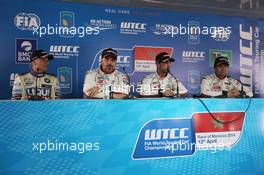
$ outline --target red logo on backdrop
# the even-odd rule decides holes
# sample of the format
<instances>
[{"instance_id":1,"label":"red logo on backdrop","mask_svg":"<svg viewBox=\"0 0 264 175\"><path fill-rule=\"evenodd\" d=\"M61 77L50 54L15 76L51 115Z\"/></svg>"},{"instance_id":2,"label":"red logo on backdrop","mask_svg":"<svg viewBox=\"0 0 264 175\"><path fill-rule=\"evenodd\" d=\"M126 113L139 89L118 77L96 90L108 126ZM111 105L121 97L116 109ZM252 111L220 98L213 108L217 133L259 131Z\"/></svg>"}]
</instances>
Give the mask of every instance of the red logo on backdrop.
<instances>
[{"instance_id":1,"label":"red logo on backdrop","mask_svg":"<svg viewBox=\"0 0 264 175\"><path fill-rule=\"evenodd\" d=\"M135 46L133 52L134 50L135 67L135 71L140 72L153 72L156 70L155 59L156 55L160 53L161 52L166 52L171 55L172 55L173 51L173 48L167 47L155 47L139 46Z\"/></svg>"},{"instance_id":2,"label":"red logo on backdrop","mask_svg":"<svg viewBox=\"0 0 264 175\"><path fill-rule=\"evenodd\" d=\"M169 48L163 47L165 48L159 47L150 47L140 46L136 46L134 49L134 56L135 60L148 60L155 61L155 59L156 55L160 53L161 52L166 52L171 55L172 55L173 49L174 48Z\"/></svg>"},{"instance_id":3,"label":"red logo on backdrop","mask_svg":"<svg viewBox=\"0 0 264 175\"><path fill-rule=\"evenodd\" d=\"M241 131L242 129L244 118L244 112L225 112L221 113L212 113L213 115L217 120L216 120L208 113L197 113L193 115L193 120L196 134L198 132L217 132L236 131Z\"/></svg>"},{"instance_id":4,"label":"red logo on backdrop","mask_svg":"<svg viewBox=\"0 0 264 175\"><path fill-rule=\"evenodd\" d=\"M196 143L198 147L198 149L202 149L203 147L207 147L211 148L214 147L221 148L226 147L230 147L237 143L240 138L242 134L242 129L244 121L245 116L245 112L217 112L211 114L215 117L213 117L208 113L195 113L192 118L195 131L196 139Z\"/></svg>"}]
</instances>

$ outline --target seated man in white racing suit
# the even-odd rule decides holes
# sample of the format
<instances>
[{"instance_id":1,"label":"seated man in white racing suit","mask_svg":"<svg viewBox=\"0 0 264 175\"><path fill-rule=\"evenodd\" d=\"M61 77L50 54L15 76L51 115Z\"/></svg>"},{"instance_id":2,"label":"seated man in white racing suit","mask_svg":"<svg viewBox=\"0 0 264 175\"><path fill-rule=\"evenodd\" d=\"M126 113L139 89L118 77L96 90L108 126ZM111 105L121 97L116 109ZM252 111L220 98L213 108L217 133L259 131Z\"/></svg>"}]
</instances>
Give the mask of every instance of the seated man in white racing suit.
<instances>
[{"instance_id":1,"label":"seated man in white racing suit","mask_svg":"<svg viewBox=\"0 0 264 175\"><path fill-rule=\"evenodd\" d=\"M235 79L228 76L229 67L229 63L228 58L221 56L215 59L214 65L214 69L215 73L213 74L207 75L202 79L201 86L201 97L215 97L222 98L229 97L227 98L244 97L253 97L253 94L249 87L245 86L242 85L240 81Z\"/></svg>"},{"instance_id":2,"label":"seated man in white racing suit","mask_svg":"<svg viewBox=\"0 0 264 175\"><path fill-rule=\"evenodd\" d=\"M31 68L32 68L31 72L23 73L19 74L15 79L13 88L12 93L12 100L36 100L55 99L59 99L60 97L60 89L58 81L55 75L48 73L47 74L48 68L48 61L53 59L53 55L48 54L48 53L43 50L36 50L31 56Z\"/></svg>"},{"instance_id":3,"label":"seated man in white racing suit","mask_svg":"<svg viewBox=\"0 0 264 175\"><path fill-rule=\"evenodd\" d=\"M86 72L83 88L84 99L85 98L110 99L119 99L128 98L129 91L128 78L126 75L115 69L116 68L117 58L117 51L113 49L109 48L106 49L104 49L101 55L101 59L100 66L98 69L91 70Z\"/></svg>"},{"instance_id":4,"label":"seated man in white racing suit","mask_svg":"<svg viewBox=\"0 0 264 175\"><path fill-rule=\"evenodd\" d=\"M155 59L156 65L156 72L146 76L142 79L140 95L142 97L183 97L187 96L187 90L181 82L175 77L170 73L171 62L172 62L176 61L172 58L171 58L169 54L165 52L162 52L157 55Z\"/></svg>"}]
</instances>

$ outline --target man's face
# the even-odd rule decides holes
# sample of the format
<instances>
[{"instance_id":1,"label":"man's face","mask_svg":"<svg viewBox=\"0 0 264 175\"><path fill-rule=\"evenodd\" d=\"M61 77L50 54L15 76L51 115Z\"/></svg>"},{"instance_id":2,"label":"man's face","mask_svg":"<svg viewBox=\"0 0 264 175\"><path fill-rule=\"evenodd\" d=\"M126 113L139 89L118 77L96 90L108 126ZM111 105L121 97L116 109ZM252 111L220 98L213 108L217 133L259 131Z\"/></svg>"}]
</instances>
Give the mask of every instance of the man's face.
<instances>
[{"instance_id":1,"label":"man's face","mask_svg":"<svg viewBox=\"0 0 264 175\"><path fill-rule=\"evenodd\" d=\"M47 56L45 57L41 57L36 59L32 61L32 67L33 71L40 73L43 73L48 71L48 58Z\"/></svg>"},{"instance_id":2,"label":"man's face","mask_svg":"<svg viewBox=\"0 0 264 175\"><path fill-rule=\"evenodd\" d=\"M228 73L229 69L229 66L228 65L224 63L225 64L221 64L217 66L213 69L215 69L215 74L218 78L222 79L226 77Z\"/></svg>"},{"instance_id":3,"label":"man's face","mask_svg":"<svg viewBox=\"0 0 264 175\"><path fill-rule=\"evenodd\" d=\"M105 56L107 57L103 57L101 61L101 65L102 71L106 74L110 74L114 72L116 65L117 60L111 56Z\"/></svg>"},{"instance_id":4,"label":"man's face","mask_svg":"<svg viewBox=\"0 0 264 175\"><path fill-rule=\"evenodd\" d=\"M171 65L171 64L170 60L166 60L168 61L157 63L156 62L157 70L158 72L162 74L167 74L170 69Z\"/></svg>"}]
</instances>

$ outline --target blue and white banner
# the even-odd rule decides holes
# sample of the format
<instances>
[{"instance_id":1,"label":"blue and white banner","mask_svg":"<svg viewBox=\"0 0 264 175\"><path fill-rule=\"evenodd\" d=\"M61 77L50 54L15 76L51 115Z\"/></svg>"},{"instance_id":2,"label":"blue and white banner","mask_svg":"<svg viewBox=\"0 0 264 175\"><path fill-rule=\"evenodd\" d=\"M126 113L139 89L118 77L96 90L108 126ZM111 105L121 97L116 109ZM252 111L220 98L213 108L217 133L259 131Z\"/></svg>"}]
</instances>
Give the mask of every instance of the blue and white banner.
<instances>
[{"instance_id":1,"label":"blue and white banner","mask_svg":"<svg viewBox=\"0 0 264 175\"><path fill-rule=\"evenodd\" d=\"M99 174L103 175L114 174L143 174L147 175L166 174L196 174L200 172L204 174L264 174L263 158L264 132L264 99L204 99L203 101L216 119L211 116L197 99L155 100L71 100L29 101L0 101L0 174ZM245 112L249 104L249 109Z\"/></svg>"},{"instance_id":2,"label":"blue and white banner","mask_svg":"<svg viewBox=\"0 0 264 175\"><path fill-rule=\"evenodd\" d=\"M229 75L240 80L244 86L251 88L256 97L264 97L263 69L264 51L263 20L247 18L169 11L155 9L131 8L83 4L52 1L48 2L28 0L27 3L17 0L11 2L7 1L0 2L0 15L3 17L0 22L0 35L1 39L0 44L1 59L0 70L0 99L10 99L12 86L15 74L29 71L29 57L35 49L43 49L54 55L56 59L49 63L49 72L61 77L61 70L67 68L67 84L60 78L60 83L63 88L64 98L81 98L85 72L99 66L100 55L102 50L109 47L114 48L119 52L117 69L123 71L124 67L131 79L131 84L138 84L144 76L155 71L155 56L161 51L168 51L176 61L172 65L171 71L188 89L190 97L200 93L200 81L202 77L213 72L212 65L216 56L227 56L230 61Z\"/></svg>"}]
</instances>

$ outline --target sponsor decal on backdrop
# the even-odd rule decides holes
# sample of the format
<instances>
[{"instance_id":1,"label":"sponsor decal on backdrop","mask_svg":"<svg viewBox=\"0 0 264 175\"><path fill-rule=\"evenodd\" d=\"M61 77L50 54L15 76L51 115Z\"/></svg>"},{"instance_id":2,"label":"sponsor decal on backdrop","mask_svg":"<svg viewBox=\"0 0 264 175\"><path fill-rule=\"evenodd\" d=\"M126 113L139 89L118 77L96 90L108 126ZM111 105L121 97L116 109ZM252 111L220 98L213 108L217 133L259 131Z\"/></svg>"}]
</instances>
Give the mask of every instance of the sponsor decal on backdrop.
<instances>
[{"instance_id":1,"label":"sponsor decal on backdrop","mask_svg":"<svg viewBox=\"0 0 264 175\"><path fill-rule=\"evenodd\" d=\"M229 40L231 33L226 31L227 30L218 31L220 30L214 29L216 30L212 31L213 35L212 33L211 36L215 41L220 41L225 42Z\"/></svg>"},{"instance_id":2,"label":"sponsor decal on backdrop","mask_svg":"<svg viewBox=\"0 0 264 175\"><path fill-rule=\"evenodd\" d=\"M255 27L254 33L255 43L255 52L256 50L254 62L255 78L254 83L255 87L254 92L255 90L255 94L262 95L263 97L264 93L264 73L264 50L263 43L260 38L261 36L260 30L262 30L258 27Z\"/></svg>"},{"instance_id":3,"label":"sponsor decal on backdrop","mask_svg":"<svg viewBox=\"0 0 264 175\"><path fill-rule=\"evenodd\" d=\"M172 35L172 30L174 26L169 24L156 24L154 28L151 28L151 29L155 35L170 36Z\"/></svg>"},{"instance_id":4,"label":"sponsor decal on backdrop","mask_svg":"<svg viewBox=\"0 0 264 175\"><path fill-rule=\"evenodd\" d=\"M26 39L16 39L16 61L14 61L18 64L23 63L30 63L30 58L32 54L37 48L37 40L35 39L28 39L24 38Z\"/></svg>"},{"instance_id":5,"label":"sponsor decal on backdrop","mask_svg":"<svg viewBox=\"0 0 264 175\"><path fill-rule=\"evenodd\" d=\"M199 94L200 92L200 71L196 70L189 70L188 73L188 90L190 94Z\"/></svg>"},{"instance_id":6,"label":"sponsor decal on backdrop","mask_svg":"<svg viewBox=\"0 0 264 175\"><path fill-rule=\"evenodd\" d=\"M212 68L214 65L215 58L222 56L227 57L229 61L229 64L232 65L232 50L209 50L209 64Z\"/></svg>"},{"instance_id":7,"label":"sponsor decal on backdrop","mask_svg":"<svg viewBox=\"0 0 264 175\"><path fill-rule=\"evenodd\" d=\"M57 68L57 75L59 83L61 93L64 94L68 94L72 93L72 68L68 67L61 67Z\"/></svg>"},{"instance_id":8,"label":"sponsor decal on backdrop","mask_svg":"<svg viewBox=\"0 0 264 175\"><path fill-rule=\"evenodd\" d=\"M189 34L188 32L188 44L200 44L200 34L198 30L200 27L200 22L196 21L188 21L188 27L192 29L191 30Z\"/></svg>"},{"instance_id":9,"label":"sponsor decal on backdrop","mask_svg":"<svg viewBox=\"0 0 264 175\"><path fill-rule=\"evenodd\" d=\"M54 58L64 58L68 59L72 57L77 57L79 56L79 52L80 46L63 45L51 45L49 50L50 54L53 54L54 56Z\"/></svg>"},{"instance_id":10,"label":"sponsor decal on backdrop","mask_svg":"<svg viewBox=\"0 0 264 175\"><path fill-rule=\"evenodd\" d=\"M190 156L194 154L196 150L206 150L214 153L218 151L230 150L235 144L237 144L242 134L242 129L243 127L245 112L216 112L212 114L218 119L216 120L207 113L196 113L189 119L172 118L166 119L158 119L152 120L144 124L139 133L132 155L132 159L143 159L164 158L168 158L180 156Z\"/></svg>"},{"instance_id":11,"label":"sponsor decal on backdrop","mask_svg":"<svg viewBox=\"0 0 264 175\"><path fill-rule=\"evenodd\" d=\"M112 23L112 21L107 19L91 19L89 24L87 25L92 27L96 27L100 28L101 31L115 29L117 28L117 25Z\"/></svg>"},{"instance_id":12,"label":"sponsor decal on backdrop","mask_svg":"<svg viewBox=\"0 0 264 175\"><path fill-rule=\"evenodd\" d=\"M60 14L60 26L63 27L70 28L75 26L75 13L68 11L61 11ZM70 33L60 33L60 36L66 38L70 38L74 37L74 34Z\"/></svg>"},{"instance_id":13,"label":"sponsor decal on backdrop","mask_svg":"<svg viewBox=\"0 0 264 175\"><path fill-rule=\"evenodd\" d=\"M182 51L182 62L192 63L196 63L201 61L205 61L205 58L206 52L200 51Z\"/></svg>"},{"instance_id":14,"label":"sponsor decal on backdrop","mask_svg":"<svg viewBox=\"0 0 264 175\"><path fill-rule=\"evenodd\" d=\"M240 81L242 82L243 86L248 86L246 87L252 90L253 88L253 72L254 68L253 61L253 50L255 50L253 47L253 27L249 25L244 25L240 24L239 27L239 33L240 37L239 41L240 55Z\"/></svg>"},{"instance_id":15,"label":"sponsor decal on backdrop","mask_svg":"<svg viewBox=\"0 0 264 175\"><path fill-rule=\"evenodd\" d=\"M33 30L39 27L41 23L40 19L36 14L32 13L20 13L16 15L14 19L14 23L17 28L21 30Z\"/></svg>"},{"instance_id":16,"label":"sponsor decal on backdrop","mask_svg":"<svg viewBox=\"0 0 264 175\"><path fill-rule=\"evenodd\" d=\"M134 73L134 62L132 58L133 57L132 53L133 53L131 49L126 49L118 48L116 49L118 53L116 68L120 71L123 72L123 67L127 73L131 75Z\"/></svg>"},{"instance_id":17,"label":"sponsor decal on backdrop","mask_svg":"<svg viewBox=\"0 0 264 175\"><path fill-rule=\"evenodd\" d=\"M123 34L131 34L135 35L143 33L146 33L147 29L146 30L147 24L145 23L129 22L127 22L123 21L122 23L121 21L120 28L120 33Z\"/></svg>"},{"instance_id":18,"label":"sponsor decal on backdrop","mask_svg":"<svg viewBox=\"0 0 264 175\"><path fill-rule=\"evenodd\" d=\"M141 46L136 46L134 47L135 71L138 72L154 72L156 71L155 58L158 53L162 52L166 52L171 55L172 55L173 51L173 48L167 47Z\"/></svg>"}]
</instances>

